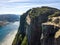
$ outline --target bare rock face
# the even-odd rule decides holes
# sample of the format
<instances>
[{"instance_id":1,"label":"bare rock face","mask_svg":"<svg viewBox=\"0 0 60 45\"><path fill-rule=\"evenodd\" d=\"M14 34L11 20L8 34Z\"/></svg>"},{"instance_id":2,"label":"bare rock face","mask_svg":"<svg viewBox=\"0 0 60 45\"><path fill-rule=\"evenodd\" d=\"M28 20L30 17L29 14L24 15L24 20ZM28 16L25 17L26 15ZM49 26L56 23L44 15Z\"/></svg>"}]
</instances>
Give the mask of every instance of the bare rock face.
<instances>
[{"instance_id":1,"label":"bare rock face","mask_svg":"<svg viewBox=\"0 0 60 45\"><path fill-rule=\"evenodd\" d=\"M59 32L58 29L59 31L59 27L55 27L54 25L50 25L46 23L44 24L42 24L42 28L43 36L43 45L57 45L59 44L56 44L60 42L56 40L55 36L57 31Z\"/></svg>"},{"instance_id":2,"label":"bare rock face","mask_svg":"<svg viewBox=\"0 0 60 45\"><path fill-rule=\"evenodd\" d=\"M43 35L43 45L54 45L54 31L53 33L54 29L54 26L52 25L42 25L42 29Z\"/></svg>"},{"instance_id":3,"label":"bare rock face","mask_svg":"<svg viewBox=\"0 0 60 45\"><path fill-rule=\"evenodd\" d=\"M30 25L30 26L27 31L30 33L27 34L29 39L28 40L28 45L41 45L40 42L41 33L42 33L39 27L38 22L38 18L34 18L36 19L32 19ZM29 30L30 30L30 31L29 32Z\"/></svg>"},{"instance_id":4,"label":"bare rock face","mask_svg":"<svg viewBox=\"0 0 60 45\"><path fill-rule=\"evenodd\" d=\"M60 45L60 35L56 40L56 45Z\"/></svg>"},{"instance_id":5,"label":"bare rock face","mask_svg":"<svg viewBox=\"0 0 60 45\"><path fill-rule=\"evenodd\" d=\"M54 8L48 7L43 7L39 8L34 8L30 10L21 16L19 29L15 39L16 39L15 42L15 44L13 42L13 45L22 45L21 44L24 37L25 35L27 38L27 45L55 45L55 42L53 41L57 40L57 43L59 43L58 39L59 41L59 38L57 39L54 38L56 31L58 31L59 28L54 26L55 25L49 25L45 24L47 25L42 25L43 23L48 22L48 16L52 15L56 12L60 11L60 10ZM43 36L40 35L44 34L43 35ZM43 37L42 39L40 38ZM21 39L22 37L22 40ZM17 42L17 43L16 44L16 42Z\"/></svg>"},{"instance_id":6,"label":"bare rock face","mask_svg":"<svg viewBox=\"0 0 60 45\"><path fill-rule=\"evenodd\" d=\"M27 22L28 26L27 26L27 37L28 37L28 45L42 45L42 43L41 43L41 36L43 32L42 32L42 25L40 24L47 22L48 21L48 16L54 14L55 11L52 8L46 8L46 7L39 8L40 10L38 10L38 8L33 8L29 13L26 19L27 19L26 22ZM53 45L54 35L55 34L55 31L54 31L54 26L51 26L50 25L46 27L46 31L43 33L46 34L47 32L46 38L44 42L44 45L49 45L50 44L50 45ZM41 11L41 9L43 9L43 11ZM39 14L38 11L40 11ZM52 11L52 13L50 11ZM47 42L49 43L47 44ZM47 10L44 10L47 9ZM45 35L44 35L45 38ZM46 11L46 12L45 12ZM42 13L41 13L42 12ZM48 14L47 13L48 13ZM44 39L43 39L44 40ZM51 44L50 43L51 43Z\"/></svg>"},{"instance_id":7,"label":"bare rock face","mask_svg":"<svg viewBox=\"0 0 60 45\"><path fill-rule=\"evenodd\" d=\"M56 45L60 45L60 28L55 34L55 43Z\"/></svg>"}]
</instances>

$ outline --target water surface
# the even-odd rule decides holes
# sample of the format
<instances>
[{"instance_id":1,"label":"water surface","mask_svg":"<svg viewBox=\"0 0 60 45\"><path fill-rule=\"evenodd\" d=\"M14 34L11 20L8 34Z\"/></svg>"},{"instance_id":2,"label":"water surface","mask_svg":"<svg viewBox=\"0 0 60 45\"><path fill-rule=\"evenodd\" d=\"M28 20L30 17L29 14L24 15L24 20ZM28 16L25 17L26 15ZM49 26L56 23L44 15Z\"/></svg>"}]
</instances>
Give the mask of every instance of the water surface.
<instances>
[{"instance_id":1,"label":"water surface","mask_svg":"<svg viewBox=\"0 0 60 45\"><path fill-rule=\"evenodd\" d=\"M13 39L14 39L16 34L18 30L19 24L19 22L13 22L15 23L10 23L4 26L0 27L0 45L11 45L13 41Z\"/></svg>"}]
</instances>

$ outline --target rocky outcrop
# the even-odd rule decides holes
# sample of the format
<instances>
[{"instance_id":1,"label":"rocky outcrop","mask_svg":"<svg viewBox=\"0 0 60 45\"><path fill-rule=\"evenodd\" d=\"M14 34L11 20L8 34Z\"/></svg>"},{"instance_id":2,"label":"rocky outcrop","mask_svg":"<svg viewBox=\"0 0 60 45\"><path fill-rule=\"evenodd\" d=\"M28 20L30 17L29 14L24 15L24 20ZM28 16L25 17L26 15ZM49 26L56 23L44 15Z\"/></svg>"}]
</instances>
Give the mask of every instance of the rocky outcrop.
<instances>
[{"instance_id":1,"label":"rocky outcrop","mask_svg":"<svg viewBox=\"0 0 60 45\"><path fill-rule=\"evenodd\" d=\"M18 31L14 40L12 44L13 45L21 45L22 42L26 34L26 16L29 14L27 13L31 10L29 10L21 16L20 17L20 25Z\"/></svg>"},{"instance_id":2,"label":"rocky outcrop","mask_svg":"<svg viewBox=\"0 0 60 45\"><path fill-rule=\"evenodd\" d=\"M56 39L55 43L56 45L60 45L60 29L56 32L55 37L55 41Z\"/></svg>"},{"instance_id":3,"label":"rocky outcrop","mask_svg":"<svg viewBox=\"0 0 60 45\"><path fill-rule=\"evenodd\" d=\"M41 7L41 8L38 7L38 8L33 8L26 12L26 13L21 16L21 18L20 18L20 26L19 26L19 30L18 31L15 39L13 43L13 45L21 45L22 42L25 36L27 37L27 44L26 45L49 45L50 44L50 45L55 45L54 42L55 39L54 36L58 28L54 27L54 25L42 25L44 23L49 21L49 16L54 14L55 12L59 12L60 10L54 8L51 8L51 7ZM43 34L43 36L41 36ZM51 22L51 20L50 21ZM45 43L43 44L43 43ZM44 30L44 31L43 30ZM43 32L42 31L43 31ZM44 40L44 41L43 41Z\"/></svg>"},{"instance_id":4,"label":"rocky outcrop","mask_svg":"<svg viewBox=\"0 0 60 45\"><path fill-rule=\"evenodd\" d=\"M43 45L59 45L56 43L60 41L57 41L55 36L58 36L56 35L55 35L57 31L58 32L59 32L58 29L59 31L60 27L58 27L53 24L53 26L51 23L51 25L48 23L43 23L42 26L43 38ZM59 35L59 34L58 33L58 35Z\"/></svg>"},{"instance_id":5,"label":"rocky outcrop","mask_svg":"<svg viewBox=\"0 0 60 45\"><path fill-rule=\"evenodd\" d=\"M46 9L42 8L42 10L44 10L44 12L43 11L41 11L41 8L40 11L43 12L41 13L40 14L38 13L39 10L36 9L35 7L35 8L30 11L29 16L30 16L29 18L30 18L30 24L28 28L27 31L28 32L27 35L28 35L28 45L41 45L41 39L40 38L41 38L41 34L42 34L42 27L41 24L48 21L48 16L54 14L54 10L50 8L47 9L48 10L48 12L46 11ZM51 10L53 13L50 12ZM53 27L50 27L53 28ZM49 29L51 30L50 28ZM47 13L49 13L47 14ZM53 29L52 29L54 31ZM45 7L46 8L46 7ZM52 10L53 10L53 11ZM27 22L28 23L28 22ZM46 29L47 29L47 28ZM50 32L50 31L49 31ZM51 31L52 32L52 31ZM52 38L53 39L53 38ZM47 42L46 42L47 43ZM52 43L53 44L53 43Z\"/></svg>"}]
</instances>

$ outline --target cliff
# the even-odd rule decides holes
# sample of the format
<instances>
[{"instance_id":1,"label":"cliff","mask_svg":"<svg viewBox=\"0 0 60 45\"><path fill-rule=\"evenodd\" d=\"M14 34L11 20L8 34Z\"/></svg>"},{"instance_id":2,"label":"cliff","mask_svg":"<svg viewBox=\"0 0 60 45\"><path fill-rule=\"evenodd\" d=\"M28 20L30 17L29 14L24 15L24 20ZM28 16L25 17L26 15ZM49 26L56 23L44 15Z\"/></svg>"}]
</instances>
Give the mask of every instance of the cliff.
<instances>
[{"instance_id":1,"label":"cliff","mask_svg":"<svg viewBox=\"0 0 60 45\"><path fill-rule=\"evenodd\" d=\"M26 13L25 13L20 17L20 25L19 28L15 38L12 44L12 45L46 45L46 43L47 43L47 45L54 45L55 44L54 42L54 40L58 43L56 43L57 45L60 45L58 44L59 42L60 41L59 38L56 38L54 37L56 33L56 32L60 32L58 31L60 29L60 26L59 25L60 25L60 14L58 14L57 12L60 12L60 10L56 9L57 8L45 7L44 5L43 7L37 7L37 8L33 8L27 11ZM51 22L51 23L47 23L47 22ZM55 18L55 17L58 17L58 18ZM53 18L55 18L54 21ZM52 25L52 22L54 25ZM47 42L47 40L49 41ZM53 40L53 42L51 42ZM44 25L46 25L44 26ZM45 35L45 34L47 34ZM57 22L56 21L57 21ZM59 36L60 36L60 35ZM50 41L51 40L51 41ZM43 44L44 43L44 44ZM51 43L51 44L50 44Z\"/></svg>"}]
</instances>

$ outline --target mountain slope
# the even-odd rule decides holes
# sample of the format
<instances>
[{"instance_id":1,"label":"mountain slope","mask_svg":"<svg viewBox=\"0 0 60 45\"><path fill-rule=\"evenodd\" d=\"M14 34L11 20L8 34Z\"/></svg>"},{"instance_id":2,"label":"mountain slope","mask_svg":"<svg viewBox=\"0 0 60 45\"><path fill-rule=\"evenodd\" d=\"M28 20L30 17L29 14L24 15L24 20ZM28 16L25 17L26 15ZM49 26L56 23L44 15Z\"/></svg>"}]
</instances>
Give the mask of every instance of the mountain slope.
<instances>
[{"instance_id":1,"label":"mountain slope","mask_svg":"<svg viewBox=\"0 0 60 45\"><path fill-rule=\"evenodd\" d=\"M18 21L19 20L19 16L14 14L0 14L0 21L6 21L11 22Z\"/></svg>"}]
</instances>

